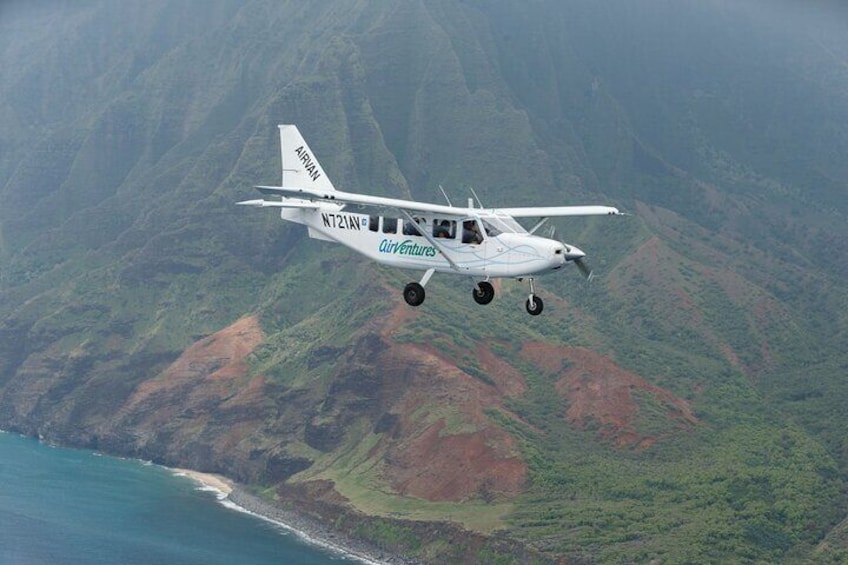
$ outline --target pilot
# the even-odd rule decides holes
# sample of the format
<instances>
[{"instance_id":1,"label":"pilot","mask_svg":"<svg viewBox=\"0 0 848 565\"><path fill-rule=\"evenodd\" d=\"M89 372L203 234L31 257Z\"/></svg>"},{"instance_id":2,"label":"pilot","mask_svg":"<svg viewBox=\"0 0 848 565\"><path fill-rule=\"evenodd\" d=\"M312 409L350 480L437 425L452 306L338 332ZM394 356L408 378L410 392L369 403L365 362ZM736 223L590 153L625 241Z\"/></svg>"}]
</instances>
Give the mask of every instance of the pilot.
<instances>
[{"instance_id":1,"label":"pilot","mask_svg":"<svg viewBox=\"0 0 848 565\"><path fill-rule=\"evenodd\" d=\"M480 232L476 221L472 220L463 221L463 242L466 243L478 244L482 242L483 238Z\"/></svg>"}]
</instances>

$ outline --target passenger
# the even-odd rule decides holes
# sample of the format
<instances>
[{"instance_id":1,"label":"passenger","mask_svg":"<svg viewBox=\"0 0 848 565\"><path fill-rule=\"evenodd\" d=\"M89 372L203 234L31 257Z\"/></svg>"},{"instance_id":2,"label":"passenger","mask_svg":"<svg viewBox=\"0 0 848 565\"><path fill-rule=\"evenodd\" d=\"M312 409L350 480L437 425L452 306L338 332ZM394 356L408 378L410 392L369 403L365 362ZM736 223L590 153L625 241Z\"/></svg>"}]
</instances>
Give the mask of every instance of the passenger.
<instances>
[{"instance_id":1,"label":"passenger","mask_svg":"<svg viewBox=\"0 0 848 565\"><path fill-rule=\"evenodd\" d=\"M437 238L450 238L450 222L447 220L443 220L434 227L434 236Z\"/></svg>"},{"instance_id":2,"label":"passenger","mask_svg":"<svg viewBox=\"0 0 848 565\"><path fill-rule=\"evenodd\" d=\"M402 234L411 236L420 235L417 225L415 223L408 221L403 221L403 227Z\"/></svg>"}]
</instances>

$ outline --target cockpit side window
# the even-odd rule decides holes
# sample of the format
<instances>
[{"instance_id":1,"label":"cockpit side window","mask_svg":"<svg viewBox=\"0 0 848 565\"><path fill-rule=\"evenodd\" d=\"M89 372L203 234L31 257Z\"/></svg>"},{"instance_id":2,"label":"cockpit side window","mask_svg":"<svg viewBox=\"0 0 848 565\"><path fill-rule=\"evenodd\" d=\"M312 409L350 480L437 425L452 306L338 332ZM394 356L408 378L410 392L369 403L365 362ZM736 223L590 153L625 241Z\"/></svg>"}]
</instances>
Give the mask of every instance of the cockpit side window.
<instances>
[{"instance_id":1,"label":"cockpit side window","mask_svg":"<svg viewBox=\"0 0 848 565\"><path fill-rule=\"evenodd\" d=\"M473 244L480 244L483 240L483 236L480 231L479 226L476 220L472 219L470 220L466 220L462 222L463 231L462 232L462 243Z\"/></svg>"}]
</instances>

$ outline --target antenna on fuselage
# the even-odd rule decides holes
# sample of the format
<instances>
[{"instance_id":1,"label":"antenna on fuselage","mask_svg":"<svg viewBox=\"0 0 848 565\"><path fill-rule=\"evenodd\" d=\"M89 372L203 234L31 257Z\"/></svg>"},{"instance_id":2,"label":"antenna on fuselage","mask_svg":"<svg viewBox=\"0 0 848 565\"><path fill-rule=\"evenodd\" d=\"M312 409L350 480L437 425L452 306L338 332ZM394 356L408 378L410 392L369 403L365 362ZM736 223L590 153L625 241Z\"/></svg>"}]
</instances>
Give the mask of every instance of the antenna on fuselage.
<instances>
[{"instance_id":1,"label":"antenna on fuselage","mask_svg":"<svg viewBox=\"0 0 848 565\"><path fill-rule=\"evenodd\" d=\"M477 201L479 208L483 209L484 207L480 199L477 194L474 190L473 187L469 186L469 189ZM469 200L469 207L473 209L473 204L470 198Z\"/></svg>"},{"instance_id":2,"label":"antenna on fuselage","mask_svg":"<svg viewBox=\"0 0 848 565\"><path fill-rule=\"evenodd\" d=\"M442 185L439 184L438 186L440 190L445 198L449 206L452 207L452 204L448 196L442 186Z\"/></svg>"}]
</instances>

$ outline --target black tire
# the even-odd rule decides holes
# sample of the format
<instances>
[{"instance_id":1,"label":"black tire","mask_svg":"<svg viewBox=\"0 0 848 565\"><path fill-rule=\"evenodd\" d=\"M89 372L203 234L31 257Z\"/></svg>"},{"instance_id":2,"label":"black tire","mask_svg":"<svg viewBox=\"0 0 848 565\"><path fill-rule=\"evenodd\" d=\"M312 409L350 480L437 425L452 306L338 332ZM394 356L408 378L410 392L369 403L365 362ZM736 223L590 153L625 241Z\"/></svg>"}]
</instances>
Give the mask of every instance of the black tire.
<instances>
[{"instance_id":1,"label":"black tire","mask_svg":"<svg viewBox=\"0 0 848 565\"><path fill-rule=\"evenodd\" d=\"M472 291L473 298L477 304L484 305L488 304L493 300L495 293L493 286L488 281L482 281L475 286Z\"/></svg>"},{"instance_id":2,"label":"black tire","mask_svg":"<svg viewBox=\"0 0 848 565\"><path fill-rule=\"evenodd\" d=\"M404 287L403 295L404 299L409 306L418 306L423 303L425 296L425 290L418 282L411 282Z\"/></svg>"},{"instance_id":3,"label":"black tire","mask_svg":"<svg viewBox=\"0 0 848 565\"><path fill-rule=\"evenodd\" d=\"M536 316L542 313L544 306L543 301L537 295L527 299L525 306L527 312L531 315Z\"/></svg>"}]
</instances>

